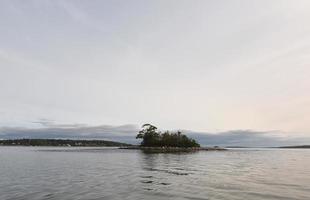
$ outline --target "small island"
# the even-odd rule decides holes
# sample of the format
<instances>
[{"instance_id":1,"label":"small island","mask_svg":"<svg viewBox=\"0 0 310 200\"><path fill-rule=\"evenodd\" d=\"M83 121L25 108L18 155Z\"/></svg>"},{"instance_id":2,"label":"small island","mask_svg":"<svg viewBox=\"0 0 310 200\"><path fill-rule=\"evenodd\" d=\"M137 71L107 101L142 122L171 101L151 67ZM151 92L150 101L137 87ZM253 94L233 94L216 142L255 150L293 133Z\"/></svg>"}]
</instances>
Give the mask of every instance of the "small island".
<instances>
[{"instance_id":1,"label":"small island","mask_svg":"<svg viewBox=\"0 0 310 200\"><path fill-rule=\"evenodd\" d=\"M136 139L142 139L141 144L137 146L120 147L123 149L138 149L143 150L149 152L161 153L172 152L189 152L203 150L227 150L219 147L200 147L200 144L195 140L186 136L179 131L175 132L166 131L161 133L156 126L149 124L144 124L139 132L136 137Z\"/></svg>"}]
</instances>

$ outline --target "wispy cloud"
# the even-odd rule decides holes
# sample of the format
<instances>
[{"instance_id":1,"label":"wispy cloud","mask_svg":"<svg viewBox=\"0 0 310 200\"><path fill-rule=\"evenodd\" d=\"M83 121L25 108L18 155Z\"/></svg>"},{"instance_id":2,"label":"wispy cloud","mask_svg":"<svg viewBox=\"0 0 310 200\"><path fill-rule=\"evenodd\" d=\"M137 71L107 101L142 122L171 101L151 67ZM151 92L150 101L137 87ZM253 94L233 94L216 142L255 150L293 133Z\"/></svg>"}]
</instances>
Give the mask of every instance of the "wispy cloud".
<instances>
[{"instance_id":1,"label":"wispy cloud","mask_svg":"<svg viewBox=\"0 0 310 200\"><path fill-rule=\"evenodd\" d=\"M68 1L58 1L58 6L62 8L68 16L72 17L71 18L77 22L82 24L83 25L101 32L105 32L106 30L95 21L97 20L93 18L83 10L79 8L74 4L73 4Z\"/></svg>"}]
</instances>

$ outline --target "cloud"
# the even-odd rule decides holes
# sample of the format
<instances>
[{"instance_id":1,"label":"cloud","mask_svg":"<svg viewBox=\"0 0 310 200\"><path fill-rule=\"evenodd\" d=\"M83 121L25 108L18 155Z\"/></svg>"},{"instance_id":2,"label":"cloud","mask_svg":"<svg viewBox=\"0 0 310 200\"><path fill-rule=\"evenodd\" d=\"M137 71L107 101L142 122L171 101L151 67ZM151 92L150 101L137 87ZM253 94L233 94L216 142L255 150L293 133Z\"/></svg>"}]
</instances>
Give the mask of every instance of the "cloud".
<instances>
[{"instance_id":1,"label":"cloud","mask_svg":"<svg viewBox=\"0 0 310 200\"><path fill-rule=\"evenodd\" d=\"M281 2L281 7L277 1L236 2L210 1L202 1L194 3L186 1L65 1L35 1L25 4L20 1L0 1L0 18L5 20L0 20L0 124L7 126L17 126L41 117L50 118L68 122L82 122L88 124L97 124L103 121L109 124L141 123L141 119L157 123L164 127L179 127L183 129L204 130L221 130L242 129L265 130L280 129L291 133L298 132L309 132L310 101L309 90L310 37L308 25L310 1L296 3L292 1ZM55 129L59 132L87 128L87 133L92 132L92 127L82 124L45 126L40 124L42 130L27 130L35 132ZM257 139L266 134L254 134L250 131L249 135ZM238 142L229 140L230 144ZM11 130L14 134L18 131Z\"/></svg>"},{"instance_id":2,"label":"cloud","mask_svg":"<svg viewBox=\"0 0 310 200\"><path fill-rule=\"evenodd\" d=\"M140 141L135 140L135 136L139 130L139 127L131 124L118 126L107 125L93 126L82 124L58 124L53 121L43 119L32 123L39 124L40 127L36 128L8 127L4 127L0 128L0 139L32 138L44 138L73 139L100 139L123 142L135 144ZM198 132L186 130L182 130L185 134L195 139L204 146L211 146L215 145L224 146L237 146L260 147L266 147L290 145L310 144L310 138L290 138L278 136L275 136L275 131L264 132L249 130L237 130L215 133Z\"/></svg>"},{"instance_id":3,"label":"cloud","mask_svg":"<svg viewBox=\"0 0 310 200\"><path fill-rule=\"evenodd\" d=\"M206 133L198 132L184 131L191 137L197 140L204 145L233 146L261 147L267 147L280 146L293 145L310 144L310 138L294 137L295 138L281 136L280 132L271 131L267 131L263 132L264 131L242 130L233 130L229 131L215 133Z\"/></svg>"},{"instance_id":4,"label":"cloud","mask_svg":"<svg viewBox=\"0 0 310 200\"><path fill-rule=\"evenodd\" d=\"M39 123L43 126L39 128L32 128L10 127L4 127L0 128L0 138L4 139L21 138L44 138L73 139L100 139L132 143L136 143L135 137L134 137L138 130L137 126L133 125L112 126L110 125L93 126L89 126L81 124L56 124L52 122L42 121L44 122L34 122Z\"/></svg>"}]
</instances>

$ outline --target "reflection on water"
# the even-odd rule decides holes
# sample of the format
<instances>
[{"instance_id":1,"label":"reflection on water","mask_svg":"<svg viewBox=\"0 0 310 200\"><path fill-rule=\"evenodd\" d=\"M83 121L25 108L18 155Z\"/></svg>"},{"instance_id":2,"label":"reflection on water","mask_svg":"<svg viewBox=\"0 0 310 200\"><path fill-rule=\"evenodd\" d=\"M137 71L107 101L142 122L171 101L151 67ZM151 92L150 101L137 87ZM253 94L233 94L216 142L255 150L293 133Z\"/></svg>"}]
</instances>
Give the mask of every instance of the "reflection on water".
<instances>
[{"instance_id":1,"label":"reflection on water","mask_svg":"<svg viewBox=\"0 0 310 200\"><path fill-rule=\"evenodd\" d=\"M238 199L289 199L308 200L310 196L310 150L281 150L277 149L261 150L244 149L219 152L201 152L177 154L149 154L136 150L122 150L114 148L47 148L39 147L35 148L29 147L0 147L0 200L24 200L49 199L54 200L75 199L213 199L233 200Z\"/></svg>"}]
</instances>

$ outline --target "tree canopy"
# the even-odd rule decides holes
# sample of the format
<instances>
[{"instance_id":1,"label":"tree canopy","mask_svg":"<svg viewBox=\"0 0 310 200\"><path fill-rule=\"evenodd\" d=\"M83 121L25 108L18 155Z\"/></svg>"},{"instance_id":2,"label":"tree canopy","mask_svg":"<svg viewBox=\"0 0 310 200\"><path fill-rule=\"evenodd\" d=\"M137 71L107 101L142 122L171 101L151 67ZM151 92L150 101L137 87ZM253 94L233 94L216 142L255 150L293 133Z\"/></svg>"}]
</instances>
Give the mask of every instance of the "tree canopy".
<instances>
[{"instance_id":1,"label":"tree canopy","mask_svg":"<svg viewBox=\"0 0 310 200\"><path fill-rule=\"evenodd\" d=\"M138 139L142 139L141 146L152 147L180 147L185 148L196 147L200 147L200 145L193 139L189 138L185 135L180 132L181 131L174 132L164 131L166 132L162 133L153 125L149 124L145 124L142 126L142 130L140 130L136 137Z\"/></svg>"}]
</instances>

